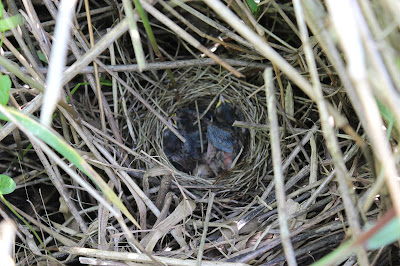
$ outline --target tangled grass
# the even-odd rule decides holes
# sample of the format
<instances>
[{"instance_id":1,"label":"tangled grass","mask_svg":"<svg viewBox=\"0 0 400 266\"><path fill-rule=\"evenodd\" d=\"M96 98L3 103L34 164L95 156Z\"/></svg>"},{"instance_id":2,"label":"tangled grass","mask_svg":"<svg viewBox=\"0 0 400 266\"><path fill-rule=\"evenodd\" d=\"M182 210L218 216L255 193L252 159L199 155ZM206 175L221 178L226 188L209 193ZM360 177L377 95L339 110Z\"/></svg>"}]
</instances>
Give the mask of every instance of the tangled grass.
<instances>
[{"instance_id":1,"label":"tangled grass","mask_svg":"<svg viewBox=\"0 0 400 266\"><path fill-rule=\"evenodd\" d=\"M110 264L127 263L186 265L203 264L240 265L244 263L259 265L307 265L317 261L322 265L338 263L387 265L398 263L398 246L388 241L377 249L369 249L371 243L378 242L363 225L376 221L380 227L400 210L399 186L397 180L397 149L400 114L398 109L400 76L398 72L398 4L391 0L351 3L353 12L358 12L358 23L351 20L352 16L335 17L335 6L330 0L325 7L318 1L263 1L252 13L247 1L229 1L219 8L215 8L219 1L157 1L154 5L141 1L155 37L144 26L148 21L139 7L137 14L127 1L91 1L86 14L83 1L78 2L68 47L67 68L58 78L62 86L61 100L54 98L43 103L43 95L51 91L45 77L53 73L50 52L53 48L57 6L52 1L46 0L41 3L23 1L22 5L9 1L6 15L21 14L26 21L19 28L5 33L0 70L12 80L9 107L0 110L11 122L2 121L0 132L0 172L9 176L16 182L16 190L5 197L1 207L6 228L18 229L16 241L8 240L13 260L19 264L54 263ZM177 170L167 159L162 146L163 131L168 127L167 117L186 106L212 112L221 93L244 114L244 121L236 121L235 126L247 128L250 137L237 164L228 172L212 178L203 178ZM39 118L52 102L57 108L49 131L40 127L28 128L26 123L14 120L11 110ZM341 31L340 19L356 31L349 35ZM58 147L47 141L52 134L65 143ZM333 250L339 254L327 260L319 260ZM358 42L361 53L351 49ZM338 9L344 12L350 9L344 4ZM310 30L308 39L305 24Z\"/></svg>"}]
</instances>

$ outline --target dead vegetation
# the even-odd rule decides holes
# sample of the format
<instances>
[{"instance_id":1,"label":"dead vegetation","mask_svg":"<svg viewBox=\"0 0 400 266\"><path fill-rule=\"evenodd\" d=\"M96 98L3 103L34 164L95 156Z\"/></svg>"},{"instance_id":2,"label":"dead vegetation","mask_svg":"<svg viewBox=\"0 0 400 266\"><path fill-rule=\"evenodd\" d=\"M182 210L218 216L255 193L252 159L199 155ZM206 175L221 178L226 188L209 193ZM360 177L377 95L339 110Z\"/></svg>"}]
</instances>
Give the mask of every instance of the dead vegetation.
<instances>
[{"instance_id":1,"label":"dead vegetation","mask_svg":"<svg viewBox=\"0 0 400 266\"><path fill-rule=\"evenodd\" d=\"M11 176L17 184L17 190L5 197L32 228L28 227L2 204L2 216L14 218L18 228L14 257L17 264L69 264L79 261L84 264L127 265L131 263L181 265L224 263L247 263L259 265L311 264L338 247L346 239L359 236L365 223L376 221L392 207L399 211L400 203L396 178L398 127L395 122L388 142L383 136L381 115L377 110L374 95L387 109L386 116L382 111L387 126L398 117L398 58L399 21L394 10L400 11L392 1L360 1L362 19L358 28L365 30L360 41L364 52L363 59L351 59L333 28L335 17L327 15L327 8L315 0L300 1L303 13L297 17L291 1L263 1L253 14L245 1L228 1L229 7L243 22L236 25L233 17L224 17L225 8L216 11L208 1L173 1L150 4L142 1L159 49L155 49L136 10L132 15L139 33L145 64L134 50L125 15L129 7L117 1L89 1L92 29L88 24L84 1L78 1L67 58L67 67L62 77L64 107L60 102L51 125L90 165L115 192L139 224L139 228L123 215L124 222L115 216L125 212L114 205L107 207L107 196L97 191L105 200L100 202L24 131L19 131L13 123L4 123L0 131L0 172ZM234 169L215 178L203 178L178 171L167 159L162 148L162 133L168 125L167 118L185 105L212 111L221 93L243 111L246 120L234 124L249 129L250 139ZM42 55L49 60L54 28L55 4L51 1L14 3L10 0L7 11L10 15L20 9L26 20L20 31L7 32L3 44L1 71L13 80L9 105L38 118L49 64L37 56ZM398 246L394 243L376 251L361 249L347 259L347 265L373 263L380 266L398 262ZM80 170L64 160L91 188L97 185ZM350 69L361 60L368 76L357 76ZM273 81L263 76L264 68L273 68ZM276 102L269 106L268 90L275 94ZM307 22L310 38L302 30L300 21ZM274 108L278 116L271 116L269 108ZM31 229L37 233L42 243L35 238ZM90 34L95 43L90 45ZM244 33L240 27L249 27ZM126 252L143 254L135 256Z\"/></svg>"}]
</instances>

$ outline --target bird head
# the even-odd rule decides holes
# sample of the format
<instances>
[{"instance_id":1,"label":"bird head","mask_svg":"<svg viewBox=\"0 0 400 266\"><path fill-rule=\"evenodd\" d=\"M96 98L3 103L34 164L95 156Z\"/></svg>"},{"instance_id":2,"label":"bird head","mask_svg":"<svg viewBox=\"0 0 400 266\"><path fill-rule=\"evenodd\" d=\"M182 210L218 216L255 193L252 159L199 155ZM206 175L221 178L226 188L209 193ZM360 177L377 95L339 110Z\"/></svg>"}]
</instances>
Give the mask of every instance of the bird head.
<instances>
[{"instance_id":1,"label":"bird head","mask_svg":"<svg viewBox=\"0 0 400 266\"><path fill-rule=\"evenodd\" d=\"M236 119L235 118L235 112L234 107L231 102L227 100L221 95L220 94L220 98L216 106L215 113L215 117L218 122L227 124L232 125Z\"/></svg>"},{"instance_id":2,"label":"bird head","mask_svg":"<svg viewBox=\"0 0 400 266\"><path fill-rule=\"evenodd\" d=\"M176 128L183 131L190 132L197 131L198 129L197 120L198 122L198 115L200 118L202 126L205 126L211 123L212 119L212 115L209 113L207 113L202 116L200 116L200 113L202 113L202 110L199 110L199 113L194 109L187 107L183 107L185 108L181 108L178 112L174 114L172 118L175 124Z\"/></svg>"}]
</instances>

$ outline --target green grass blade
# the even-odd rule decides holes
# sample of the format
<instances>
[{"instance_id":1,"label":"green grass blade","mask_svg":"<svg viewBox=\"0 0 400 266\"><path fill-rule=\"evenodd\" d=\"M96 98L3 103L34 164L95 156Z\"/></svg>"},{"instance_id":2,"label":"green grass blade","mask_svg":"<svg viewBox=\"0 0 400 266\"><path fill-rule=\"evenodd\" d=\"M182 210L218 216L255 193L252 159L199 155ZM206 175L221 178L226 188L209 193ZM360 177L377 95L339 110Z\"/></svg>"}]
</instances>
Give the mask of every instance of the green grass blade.
<instances>
[{"instance_id":1,"label":"green grass blade","mask_svg":"<svg viewBox=\"0 0 400 266\"><path fill-rule=\"evenodd\" d=\"M34 135L39 138L50 146L65 157L92 180L115 206L120 209L122 213L130 219L132 223L140 229L140 226L111 188L107 184L94 170L71 146L66 143L60 135L52 130L45 127L35 120L10 107L5 107L10 114L27 130ZM9 121L5 115L0 113L0 119Z\"/></svg>"}]
</instances>

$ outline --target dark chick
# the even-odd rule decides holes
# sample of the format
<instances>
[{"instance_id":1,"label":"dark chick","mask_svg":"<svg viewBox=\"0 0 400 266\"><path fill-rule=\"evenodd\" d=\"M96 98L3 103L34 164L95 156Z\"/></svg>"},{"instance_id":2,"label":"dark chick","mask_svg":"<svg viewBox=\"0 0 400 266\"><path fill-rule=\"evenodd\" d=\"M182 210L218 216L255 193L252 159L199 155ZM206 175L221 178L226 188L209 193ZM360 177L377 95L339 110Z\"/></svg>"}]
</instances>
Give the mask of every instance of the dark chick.
<instances>
[{"instance_id":1,"label":"dark chick","mask_svg":"<svg viewBox=\"0 0 400 266\"><path fill-rule=\"evenodd\" d=\"M181 134L185 137L186 141L184 145L184 149L186 153L190 154L194 160L200 160L202 156L202 152L207 146L207 125L210 123L211 119L210 115L207 114L200 120L201 130L200 132L199 127L196 121L198 121L197 117L197 113L195 109L187 108L183 108L179 110L174 118L176 122L177 127ZM201 147L203 142L203 148ZM201 131L201 136L199 135Z\"/></svg>"},{"instance_id":2,"label":"dark chick","mask_svg":"<svg viewBox=\"0 0 400 266\"><path fill-rule=\"evenodd\" d=\"M184 152L184 144L171 130L167 129L163 132L163 148L164 152L172 164L180 170L185 171L186 171L187 165L186 161L188 160L187 156ZM172 122L170 118L170 122L172 126Z\"/></svg>"},{"instance_id":3,"label":"dark chick","mask_svg":"<svg viewBox=\"0 0 400 266\"><path fill-rule=\"evenodd\" d=\"M203 140L203 146L206 147L207 143L207 132L206 130L208 122L210 119L208 115L201 120L201 127L202 139L200 137L200 133L198 125L194 123L197 121L197 114L195 110L188 108L183 108L170 119L174 122L174 125L186 140L186 143L181 142L169 129L165 130L163 136L163 146L164 152L177 169L187 172L192 172L202 159L202 150L201 139Z\"/></svg>"},{"instance_id":4,"label":"dark chick","mask_svg":"<svg viewBox=\"0 0 400 266\"><path fill-rule=\"evenodd\" d=\"M223 96L221 96L215 110L215 120L207 127L208 137L208 144L206 158L207 163L216 176L222 172L230 169L234 160L239 153L243 143L243 138L244 130L232 126L235 120L243 120L243 116L229 101L225 100Z\"/></svg>"}]
</instances>

